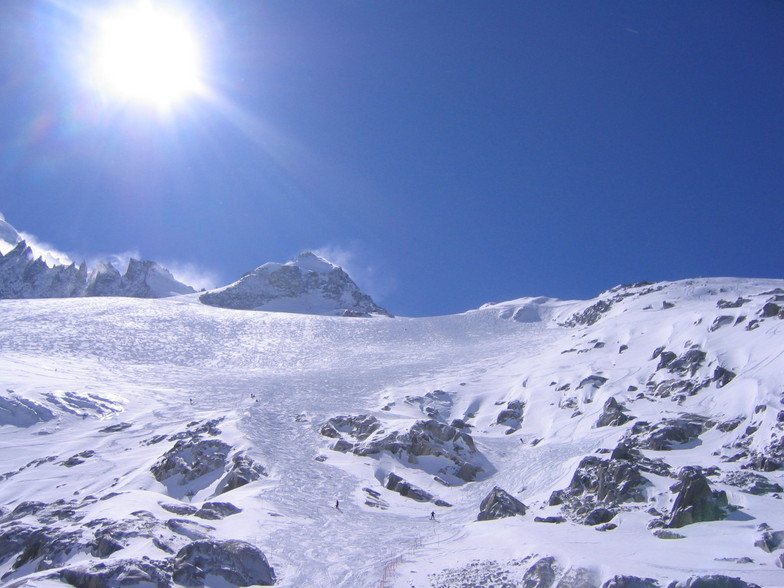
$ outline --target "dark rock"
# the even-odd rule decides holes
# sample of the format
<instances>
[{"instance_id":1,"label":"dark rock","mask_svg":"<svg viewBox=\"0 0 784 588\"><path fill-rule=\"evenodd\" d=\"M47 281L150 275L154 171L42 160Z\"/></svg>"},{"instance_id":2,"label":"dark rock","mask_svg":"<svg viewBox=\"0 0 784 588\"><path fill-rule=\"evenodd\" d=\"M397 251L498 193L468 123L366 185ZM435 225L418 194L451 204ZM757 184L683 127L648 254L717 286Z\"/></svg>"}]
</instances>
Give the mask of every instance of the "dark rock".
<instances>
[{"instance_id":1,"label":"dark rock","mask_svg":"<svg viewBox=\"0 0 784 588\"><path fill-rule=\"evenodd\" d=\"M566 522L565 518L561 516L550 516L546 517L535 517L534 522L555 524L558 524Z\"/></svg>"},{"instance_id":2,"label":"dark rock","mask_svg":"<svg viewBox=\"0 0 784 588\"><path fill-rule=\"evenodd\" d=\"M71 457L67 460L60 464L66 467L73 467L77 465L82 464L87 459L94 456L96 452L93 450L87 450L79 453Z\"/></svg>"},{"instance_id":3,"label":"dark rock","mask_svg":"<svg viewBox=\"0 0 784 588\"><path fill-rule=\"evenodd\" d=\"M496 424L506 426L510 428L512 432L517 430L521 427L525 405L524 401L518 400L507 402L507 408L500 412L496 420Z\"/></svg>"},{"instance_id":4,"label":"dark rock","mask_svg":"<svg viewBox=\"0 0 784 588\"><path fill-rule=\"evenodd\" d=\"M168 519L165 524L168 529L177 534L188 538L194 540L210 539L210 533L216 528L184 519Z\"/></svg>"},{"instance_id":5,"label":"dark rock","mask_svg":"<svg viewBox=\"0 0 784 588\"><path fill-rule=\"evenodd\" d=\"M784 492L784 488L777 483L772 482L762 475L746 471L736 471L727 473L722 481L727 484L738 487L743 491L755 495L759 495L776 492Z\"/></svg>"},{"instance_id":6,"label":"dark rock","mask_svg":"<svg viewBox=\"0 0 784 588\"><path fill-rule=\"evenodd\" d=\"M678 493L673 505L667 528L679 528L689 524L707 521L723 520L726 516L726 508L728 504L726 493L722 491L713 491L707 479L699 467L683 467L679 475L679 481L674 488Z\"/></svg>"},{"instance_id":7,"label":"dark rock","mask_svg":"<svg viewBox=\"0 0 784 588\"><path fill-rule=\"evenodd\" d=\"M650 578L640 578L635 576L617 575L603 583L601 588L659 588L660 584L657 580Z\"/></svg>"},{"instance_id":8,"label":"dark rock","mask_svg":"<svg viewBox=\"0 0 784 588\"><path fill-rule=\"evenodd\" d=\"M238 586L249 586L256 585L269 586L275 583L275 575L263 552L249 543L235 540L220 541L214 540L201 540L189 544L182 548L174 558L172 578L175 583L188 587L201 587L213 583L217 580Z\"/></svg>"},{"instance_id":9,"label":"dark rock","mask_svg":"<svg viewBox=\"0 0 784 588\"><path fill-rule=\"evenodd\" d=\"M132 423L122 422L104 428L99 430L100 433L113 433L120 432L129 428L132 427Z\"/></svg>"},{"instance_id":10,"label":"dark rock","mask_svg":"<svg viewBox=\"0 0 784 588\"><path fill-rule=\"evenodd\" d=\"M624 424L635 417L629 416L624 413L629 409L627 409L616 401L614 397L610 397L604 404L603 411L596 423L594 427L615 426L619 426Z\"/></svg>"},{"instance_id":11,"label":"dark rock","mask_svg":"<svg viewBox=\"0 0 784 588\"><path fill-rule=\"evenodd\" d=\"M781 311L781 307L773 302L769 302L764 305L759 314L763 318L771 318L777 316Z\"/></svg>"},{"instance_id":12,"label":"dark rock","mask_svg":"<svg viewBox=\"0 0 784 588\"><path fill-rule=\"evenodd\" d=\"M673 582L668 585L668 588L760 588L758 585L745 582L739 578L716 574L690 578L685 582Z\"/></svg>"},{"instance_id":13,"label":"dark rock","mask_svg":"<svg viewBox=\"0 0 784 588\"><path fill-rule=\"evenodd\" d=\"M784 531L765 531L759 539L755 541L754 546L759 548L766 552L770 553L784 547Z\"/></svg>"},{"instance_id":14,"label":"dark rock","mask_svg":"<svg viewBox=\"0 0 784 588\"><path fill-rule=\"evenodd\" d=\"M522 588L549 588L555 582L555 569L554 571L555 558L551 557L542 557L530 567L526 572L523 578L522 584Z\"/></svg>"},{"instance_id":15,"label":"dark rock","mask_svg":"<svg viewBox=\"0 0 784 588\"><path fill-rule=\"evenodd\" d=\"M231 468L219 482L214 493L215 496L222 494L243 486L259 479L263 476L267 476L267 470L244 453L238 453L233 456Z\"/></svg>"},{"instance_id":16,"label":"dark rock","mask_svg":"<svg viewBox=\"0 0 784 588\"><path fill-rule=\"evenodd\" d=\"M198 508L192 504L178 503L177 504L171 503L159 503L162 508L168 511L181 516L186 516L195 514L198 510Z\"/></svg>"},{"instance_id":17,"label":"dark rock","mask_svg":"<svg viewBox=\"0 0 784 588\"><path fill-rule=\"evenodd\" d=\"M614 530L614 529L618 528L618 525L614 523L605 523L599 525L595 527L596 530L602 532Z\"/></svg>"},{"instance_id":18,"label":"dark rock","mask_svg":"<svg viewBox=\"0 0 784 588\"><path fill-rule=\"evenodd\" d=\"M412 499L419 502L431 502L434 497L430 493L407 482L395 473L389 473L384 482L384 487L398 493L402 496Z\"/></svg>"},{"instance_id":19,"label":"dark rock","mask_svg":"<svg viewBox=\"0 0 784 588\"><path fill-rule=\"evenodd\" d=\"M181 439L154 464L150 469L157 481L183 485L217 470L225 468L228 454L231 449L229 445L217 439Z\"/></svg>"},{"instance_id":20,"label":"dark rock","mask_svg":"<svg viewBox=\"0 0 784 588\"><path fill-rule=\"evenodd\" d=\"M628 445L622 441L616 447L611 454L610 460L625 460L632 463L641 471L650 473L665 477L670 476L670 466L660 458L654 459L647 458L642 452Z\"/></svg>"},{"instance_id":21,"label":"dark rock","mask_svg":"<svg viewBox=\"0 0 784 588\"><path fill-rule=\"evenodd\" d=\"M717 308L722 309L734 308L738 308L742 306L751 300L738 297L735 302L726 301L722 299L717 302Z\"/></svg>"},{"instance_id":22,"label":"dark rock","mask_svg":"<svg viewBox=\"0 0 784 588\"><path fill-rule=\"evenodd\" d=\"M527 508L522 502L513 497L504 490L496 486L483 500L480 504L480 512L477 518L478 521L491 520L519 515L525 515Z\"/></svg>"},{"instance_id":23,"label":"dark rock","mask_svg":"<svg viewBox=\"0 0 784 588\"><path fill-rule=\"evenodd\" d=\"M719 366L717 366L714 371L712 381L716 383L717 388L721 388L725 386L735 378L736 374L730 370Z\"/></svg>"},{"instance_id":24,"label":"dark rock","mask_svg":"<svg viewBox=\"0 0 784 588\"><path fill-rule=\"evenodd\" d=\"M603 460L595 456L588 456L582 459L575 472L567 489L560 491L562 499L586 496L591 496L595 501L616 504L627 502L643 502L647 499L643 489L649 482L641 475L638 467L632 462L622 459ZM549 503L553 504L553 495Z\"/></svg>"},{"instance_id":25,"label":"dark rock","mask_svg":"<svg viewBox=\"0 0 784 588\"><path fill-rule=\"evenodd\" d=\"M596 580L594 572L588 569L587 568L576 568L571 568L567 570L555 586L555 588L597 588L599 584Z\"/></svg>"},{"instance_id":26,"label":"dark rock","mask_svg":"<svg viewBox=\"0 0 784 588\"><path fill-rule=\"evenodd\" d=\"M683 445L695 441L705 429L708 419L700 415L685 414L673 419L664 419L658 423L651 425L644 421L637 422L626 435L624 442L629 445L641 448L662 451L674 449L679 445Z\"/></svg>"},{"instance_id":27,"label":"dark rock","mask_svg":"<svg viewBox=\"0 0 784 588\"><path fill-rule=\"evenodd\" d=\"M587 386L590 386L594 388L598 388L605 384L608 380L607 378L594 374L583 379L577 387L577 389L581 389Z\"/></svg>"},{"instance_id":28,"label":"dark rock","mask_svg":"<svg viewBox=\"0 0 784 588\"><path fill-rule=\"evenodd\" d=\"M716 318L709 329L710 332L713 332L724 326L734 323L736 317L729 315L723 315Z\"/></svg>"},{"instance_id":29,"label":"dark rock","mask_svg":"<svg viewBox=\"0 0 784 588\"><path fill-rule=\"evenodd\" d=\"M324 436L332 438L338 438L343 434L348 435L362 442L381 428L381 424L376 417L369 415L358 415L356 416L339 416L330 418L320 429L320 433Z\"/></svg>"},{"instance_id":30,"label":"dark rock","mask_svg":"<svg viewBox=\"0 0 784 588\"><path fill-rule=\"evenodd\" d=\"M737 418L721 422L716 427L719 431L724 432L729 432L737 428L744 419L744 417L737 417Z\"/></svg>"},{"instance_id":31,"label":"dark rock","mask_svg":"<svg viewBox=\"0 0 784 588\"><path fill-rule=\"evenodd\" d=\"M158 588L168 588L171 584L167 563L162 561L125 559L91 564L86 564L65 568L59 571L56 576L61 580L71 585L81 588L118 588L132 586L154 586Z\"/></svg>"},{"instance_id":32,"label":"dark rock","mask_svg":"<svg viewBox=\"0 0 784 588\"><path fill-rule=\"evenodd\" d=\"M243 511L240 508L230 503L224 502L205 502L199 510L193 514L201 519L218 520Z\"/></svg>"},{"instance_id":33,"label":"dark rock","mask_svg":"<svg viewBox=\"0 0 784 588\"><path fill-rule=\"evenodd\" d=\"M658 538L663 539L682 539L686 537L679 533L670 530L668 529L660 528L655 530L653 534Z\"/></svg>"},{"instance_id":34,"label":"dark rock","mask_svg":"<svg viewBox=\"0 0 784 588\"><path fill-rule=\"evenodd\" d=\"M609 509L601 507L594 510L589 513L582 522L583 524L593 526L598 524L607 523L615 517L615 513Z\"/></svg>"}]
</instances>

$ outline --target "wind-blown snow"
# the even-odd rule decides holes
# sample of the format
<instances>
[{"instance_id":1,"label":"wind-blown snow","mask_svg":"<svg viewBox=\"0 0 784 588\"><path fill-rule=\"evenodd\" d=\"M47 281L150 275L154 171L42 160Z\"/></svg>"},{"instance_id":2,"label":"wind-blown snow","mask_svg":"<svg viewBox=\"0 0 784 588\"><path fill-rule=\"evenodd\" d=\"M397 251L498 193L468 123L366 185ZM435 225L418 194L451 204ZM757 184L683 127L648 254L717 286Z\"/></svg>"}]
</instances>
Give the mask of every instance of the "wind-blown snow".
<instances>
[{"instance_id":1,"label":"wind-blown snow","mask_svg":"<svg viewBox=\"0 0 784 588\"><path fill-rule=\"evenodd\" d=\"M647 457L663 457L674 470L686 465L717 466L723 471L741 471L742 463L723 460L747 427L756 426L750 447L763 449L762 432L775 430L781 405L784 321L775 316L760 320L761 307L784 281L705 279L613 290L590 302L526 298L452 316L373 320L222 309L199 304L189 297L154 300L97 298L0 301L0 391L0 473L0 517L24 501L99 498L83 507L86 515L73 529L105 517L122 518L143 510L162 520L173 517L160 504L177 501L149 470L171 444L154 438L187 430L188 424L222 417L220 439L264 465L269 475L218 497L243 509L241 514L208 522L217 538L243 539L263 549L282 586L456 586L485 572L496 568L522 585L521 575L541 556L555 556L560 572L582 566L593 574L597 585L616 574L684 581L690 576L718 573L766 586L784 585L777 555L755 547L760 523L784 530L784 508L773 494L751 495L712 476L713 487L726 490L736 510L727 520L698 523L677 529L684 539L659 539L648 528L647 508L671 506L673 479L649 474L648 505L620 510L608 532L577 523L536 523L533 518L560 514L559 507L547 505L551 491L567 487L580 459L601 449L612 450L634 423L693 413L721 422L743 418L738 430L725 434L712 427L691 444L668 451L644 451ZM428 457L415 464L388 452L362 456L330 450L335 441L320 434L321 426L336 415L374 415L387 431L403 431L429 415L443 423L464 419L481 455L492 465L486 477L456 486L441 485ZM707 356L694 375L711 383L679 400L655 396L648 383L664 379L652 352L661 347L679 354L697 345ZM480 501L497 485L530 507L527 515L477 523ZM385 489L381 483L391 471L453 506L417 502ZM594 426L610 396L623 403L636 419L623 426ZM198 505L210 497L219 480L201 479L175 497ZM111 557L167 557L153 542L138 540ZM499 413L515 400L525 404L520 429L499 423ZM10 559L0 566L10 579L46 576L30 568L10 573ZM719 366L737 375L725 385L711 379ZM379 493L386 509L368 505L366 488ZM749 300L740 307L718 308L718 301ZM784 483L781 469L764 473L771 482ZM315 260L308 270L330 271ZM72 561L97 559L81 552ZM720 316L733 317L711 331ZM121 423L129 425L114 432L101 432ZM595 314L599 300L612 302Z\"/></svg>"}]
</instances>

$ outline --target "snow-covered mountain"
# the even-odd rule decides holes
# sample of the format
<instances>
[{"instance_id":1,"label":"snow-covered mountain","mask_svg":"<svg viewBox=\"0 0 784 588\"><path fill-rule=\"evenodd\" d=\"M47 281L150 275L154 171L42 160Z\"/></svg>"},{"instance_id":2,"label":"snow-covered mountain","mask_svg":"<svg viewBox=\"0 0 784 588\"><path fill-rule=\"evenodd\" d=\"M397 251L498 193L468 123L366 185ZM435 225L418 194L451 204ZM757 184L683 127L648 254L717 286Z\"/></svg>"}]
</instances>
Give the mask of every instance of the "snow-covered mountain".
<instances>
[{"instance_id":1,"label":"snow-covered mountain","mask_svg":"<svg viewBox=\"0 0 784 588\"><path fill-rule=\"evenodd\" d=\"M304 252L293 260L283 264L271 262L265 264L246 274L239 280L225 287L206 292L200 296L201 303L230 309L276 311L309 314L349 316L367 316L373 314L390 316L388 312L374 303L371 297L361 291L344 270L312 252Z\"/></svg>"},{"instance_id":2,"label":"snow-covered mountain","mask_svg":"<svg viewBox=\"0 0 784 588\"><path fill-rule=\"evenodd\" d=\"M90 270L83 261L78 267L75 263L64 265L57 262L58 256L27 243L19 232L0 216L0 299L39 298L60 298L90 296L116 296L150 298L157 298L194 293L194 289L176 280L169 271L155 262L131 259L123 275L109 262L101 263Z\"/></svg>"},{"instance_id":3,"label":"snow-covered mountain","mask_svg":"<svg viewBox=\"0 0 784 588\"><path fill-rule=\"evenodd\" d=\"M616 287L587 302L525 297L452 316L353 321L342 317L228 310L197 303L195 295L154 300L97 298L0 301L0 499L0 581L5 586L202 586L250 585L363 587L703 587L784 586L784 382L784 281L714 278Z\"/></svg>"}]
</instances>

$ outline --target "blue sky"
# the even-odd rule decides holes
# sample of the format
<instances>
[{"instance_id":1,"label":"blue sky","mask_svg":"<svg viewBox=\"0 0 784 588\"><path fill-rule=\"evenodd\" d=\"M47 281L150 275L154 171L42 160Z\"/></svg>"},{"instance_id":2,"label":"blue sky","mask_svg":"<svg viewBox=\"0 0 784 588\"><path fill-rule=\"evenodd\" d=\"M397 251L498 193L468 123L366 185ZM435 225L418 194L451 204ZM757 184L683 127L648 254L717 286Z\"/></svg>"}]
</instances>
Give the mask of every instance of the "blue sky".
<instances>
[{"instance_id":1,"label":"blue sky","mask_svg":"<svg viewBox=\"0 0 784 588\"><path fill-rule=\"evenodd\" d=\"M537 295L586 299L618 283L706 276L782 277L781 242L784 208L784 1L552 1L350 0L196 0L186 5L204 46L209 97L196 96L164 115L145 105L105 101L83 82L85 6L107 6L85 0L4 0L0 5L0 210L9 222L79 259L135 250L144 258L197 267L223 285L266 261L284 261L309 248L329 252L375 300L396 314L414 316L460 312L487 302Z\"/></svg>"}]
</instances>

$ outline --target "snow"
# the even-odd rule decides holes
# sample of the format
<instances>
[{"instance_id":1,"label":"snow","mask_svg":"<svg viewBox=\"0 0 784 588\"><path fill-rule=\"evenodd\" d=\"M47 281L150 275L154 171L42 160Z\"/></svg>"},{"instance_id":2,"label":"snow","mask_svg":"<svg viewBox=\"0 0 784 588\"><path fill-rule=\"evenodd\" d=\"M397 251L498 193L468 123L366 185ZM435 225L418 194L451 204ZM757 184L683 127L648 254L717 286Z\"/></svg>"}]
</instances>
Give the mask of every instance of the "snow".
<instances>
[{"instance_id":1,"label":"snow","mask_svg":"<svg viewBox=\"0 0 784 588\"><path fill-rule=\"evenodd\" d=\"M724 446L751 425L772 428L781 405L784 321L774 317L749 332L745 327L771 291L784 281L717 278L658 284L662 289L619 299L595 324L570 327L560 325L597 302L530 298L490 305L458 315L427 318L367 319L222 309L199 304L194 296L152 300L109 298L0 301L0 506L8 512L25 500L100 498L84 507L87 516L79 525L105 517L120 519L144 510L163 520L172 517L159 504L190 500L197 505L209 498L218 480L204 480L171 493L149 470L172 443L149 443L155 436L181 433L192 422L223 417L220 440L249 453L270 475L215 498L243 508L242 514L198 523L213 526L215 537L250 541L266 554L282 586L397 587L447 585L448 574L477 574L496 565L517 579L539 556L555 556L560 570L582 565L601 582L617 574L685 581L689 576L721 573L765 586L784 586L778 555L754 547L760 522L784 530L784 509L773 495L754 496L711 479L740 508L729 520L693 524L677 530L684 539L657 539L648 528L647 508L623 510L616 518L617 530L601 532L587 525L535 523L533 517L559 514L559 507L547 506L551 491L566 487L580 459L600 449L612 449L630 426L594 428L605 401L612 396L626 404L637 421L658 422L662 417L694 412L721 421L740 416L747 419L731 434L710 429L692 446L665 452L645 450L647 457L663 457L674 468L697 464L738 471L741 464L720 461ZM432 463L424 458L418 467L388 453L365 457L329 450L333 441L319 434L320 426L336 415L373 414L388 430L406 430L424 416L425 404L409 400L436 390L447 393L438 408L445 422L467 417L477 448L493 467L478 481L447 487L434 480ZM695 343L708 354L699 374L709 376L719 364L738 374L726 387L711 385L678 403L669 398L637 397L653 373L661 381L652 352L662 346L679 354ZM480 502L495 485L503 488L531 508L525 516L477 523ZM381 487L389 471L455 506L447 508L408 499ZM662 508L672 503L672 479L648 474L650 504ZM495 418L512 399L526 402L522 428L510 433ZM149 541L135 541L115 557L167 556ZM716 316L747 316L744 323L709 330ZM381 493L386 510L365 505L365 487ZM752 299L741 308L717 309L717 300ZM88 450L96 454L69 468L61 463ZM594 374L608 379L602 386L578 384ZM320 271L323 259L299 259L311 271ZM559 406L573 396L583 414ZM131 425L118 433L100 432L121 422ZM784 485L781 470L764 475ZM96 559L83 552L70 562ZM0 576L9 570L10 561L0 564Z\"/></svg>"}]
</instances>

